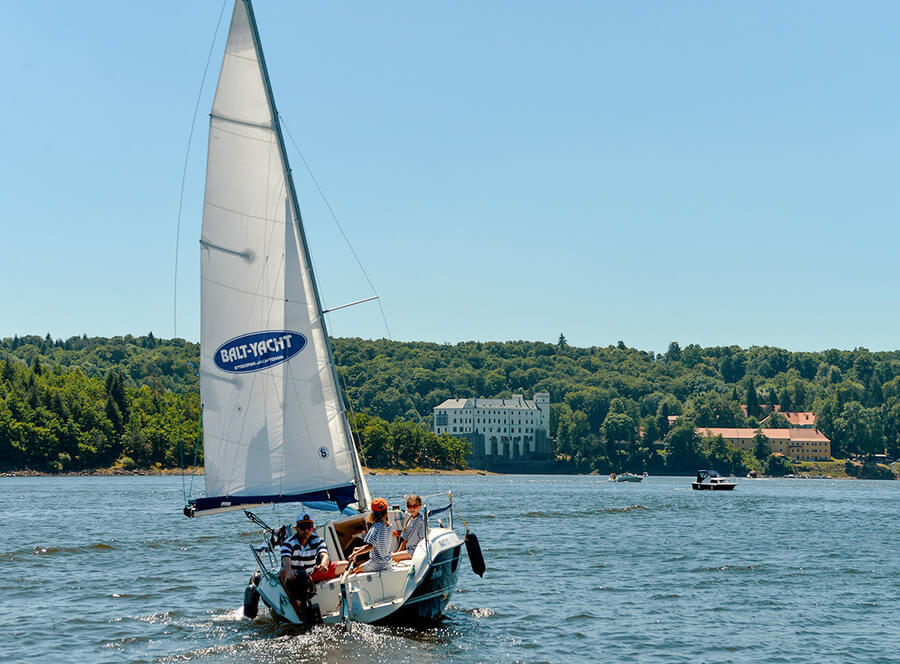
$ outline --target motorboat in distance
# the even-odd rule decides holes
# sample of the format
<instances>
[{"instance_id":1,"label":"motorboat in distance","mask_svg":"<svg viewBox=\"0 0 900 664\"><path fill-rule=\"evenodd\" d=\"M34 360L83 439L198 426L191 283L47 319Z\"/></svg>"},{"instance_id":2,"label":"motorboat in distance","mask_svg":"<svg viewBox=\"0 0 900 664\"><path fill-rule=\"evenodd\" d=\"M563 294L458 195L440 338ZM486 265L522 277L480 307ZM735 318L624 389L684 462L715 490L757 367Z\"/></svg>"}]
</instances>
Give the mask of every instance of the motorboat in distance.
<instances>
[{"instance_id":1,"label":"motorboat in distance","mask_svg":"<svg viewBox=\"0 0 900 664\"><path fill-rule=\"evenodd\" d=\"M621 474L611 473L608 481L619 482L642 482L643 476L635 474L628 472Z\"/></svg>"},{"instance_id":2,"label":"motorboat in distance","mask_svg":"<svg viewBox=\"0 0 900 664\"><path fill-rule=\"evenodd\" d=\"M692 489L697 490L735 490L737 483L720 475L716 470L698 470L696 479L692 484Z\"/></svg>"}]
</instances>

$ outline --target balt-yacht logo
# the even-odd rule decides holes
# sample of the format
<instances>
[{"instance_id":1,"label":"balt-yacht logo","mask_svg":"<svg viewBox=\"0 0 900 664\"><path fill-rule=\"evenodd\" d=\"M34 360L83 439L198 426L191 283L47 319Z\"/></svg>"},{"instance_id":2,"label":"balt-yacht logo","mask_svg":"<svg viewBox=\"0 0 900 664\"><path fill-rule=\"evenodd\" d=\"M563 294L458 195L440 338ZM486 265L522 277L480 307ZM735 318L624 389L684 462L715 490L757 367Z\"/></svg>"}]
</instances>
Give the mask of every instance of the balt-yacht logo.
<instances>
[{"instance_id":1,"label":"balt-yacht logo","mask_svg":"<svg viewBox=\"0 0 900 664\"><path fill-rule=\"evenodd\" d=\"M238 336L222 344L215 352L214 359L216 366L225 372L234 373L242 373L263 370L285 362L300 352L307 345L307 339L300 333L289 331L261 331Z\"/></svg>"}]
</instances>

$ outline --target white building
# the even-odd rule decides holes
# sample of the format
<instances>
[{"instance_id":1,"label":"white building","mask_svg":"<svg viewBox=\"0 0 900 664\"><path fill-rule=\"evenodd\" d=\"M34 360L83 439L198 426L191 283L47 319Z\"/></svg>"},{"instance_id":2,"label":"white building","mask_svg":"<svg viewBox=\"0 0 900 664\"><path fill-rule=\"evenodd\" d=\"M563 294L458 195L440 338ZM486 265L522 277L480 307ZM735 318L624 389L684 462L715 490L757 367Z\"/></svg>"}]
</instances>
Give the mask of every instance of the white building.
<instances>
[{"instance_id":1,"label":"white building","mask_svg":"<svg viewBox=\"0 0 900 664\"><path fill-rule=\"evenodd\" d=\"M521 394L515 394L509 399L449 399L434 408L433 429L436 434L449 434L467 438L473 442L473 456L478 457L503 457L511 459L527 457L543 453L542 441L547 441L550 416L550 393L543 392L534 394L534 400L525 400Z\"/></svg>"}]
</instances>

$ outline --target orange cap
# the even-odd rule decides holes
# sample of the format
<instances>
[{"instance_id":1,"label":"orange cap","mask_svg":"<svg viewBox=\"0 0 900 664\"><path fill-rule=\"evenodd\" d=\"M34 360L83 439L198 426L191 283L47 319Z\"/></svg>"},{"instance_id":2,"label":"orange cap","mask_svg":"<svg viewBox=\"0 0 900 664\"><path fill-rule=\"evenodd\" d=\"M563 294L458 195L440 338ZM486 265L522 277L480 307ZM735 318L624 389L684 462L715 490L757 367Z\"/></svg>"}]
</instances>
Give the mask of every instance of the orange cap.
<instances>
[{"instance_id":1,"label":"orange cap","mask_svg":"<svg viewBox=\"0 0 900 664\"><path fill-rule=\"evenodd\" d=\"M370 508L373 512L382 513L388 511L388 505L386 499L379 497L375 497L371 502Z\"/></svg>"}]
</instances>

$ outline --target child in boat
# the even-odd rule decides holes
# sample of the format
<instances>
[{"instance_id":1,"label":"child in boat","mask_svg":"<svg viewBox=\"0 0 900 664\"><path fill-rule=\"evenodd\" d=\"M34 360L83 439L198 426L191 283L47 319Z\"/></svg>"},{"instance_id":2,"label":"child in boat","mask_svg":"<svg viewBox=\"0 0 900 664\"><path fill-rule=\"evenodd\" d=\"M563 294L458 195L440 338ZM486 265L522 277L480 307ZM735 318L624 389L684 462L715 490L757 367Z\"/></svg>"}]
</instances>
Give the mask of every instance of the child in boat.
<instances>
[{"instance_id":1,"label":"child in boat","mask_svg":"<svg viewBox=\"0 0 900 664\"><path fill-rule=\"evenodd\" d=\"M405 551L412 557L418 544L425 536L425 528L424 517L420 512L422 505L422 498L416 494L410 494L407 498L407 510L409 515L404 524L403 531L394 533L400 538L399 551Z\"/></svg>"},{"instance_id":2,"label":"child in boat","mask_svg":"<svg viewBox=\"0 0 900 664\"><path fill-rule=\"evenodd\" d=\"M355 559L361 554L369 553L369 558L366 562L351 569L351 573L364 572L374 572L389 569L391 562L391 543L392 533L387 518L388 504L384 498L378 497L371 500L370 511L366 521L371 525L364 538L365 544L355 548L349 557L351 563L355 563Z\"/></svg>"}]
</instances>

